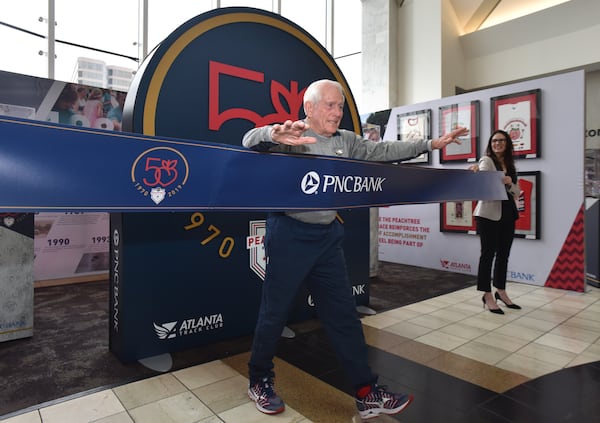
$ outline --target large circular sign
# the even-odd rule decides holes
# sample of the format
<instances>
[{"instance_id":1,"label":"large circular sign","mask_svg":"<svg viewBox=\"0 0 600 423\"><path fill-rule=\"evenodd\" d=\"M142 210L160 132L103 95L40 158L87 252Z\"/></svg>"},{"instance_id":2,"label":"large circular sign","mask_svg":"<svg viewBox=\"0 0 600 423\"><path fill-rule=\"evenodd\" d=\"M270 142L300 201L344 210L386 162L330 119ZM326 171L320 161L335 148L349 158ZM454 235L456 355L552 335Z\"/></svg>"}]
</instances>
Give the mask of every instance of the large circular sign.
<instances>
[{"instance_id":1,"label":"large circular sign","mask_svg":"<svg viewBox=\"0 0 600 423\"><path fill-rule=\"evenodd\" d=\"M302 96L307 86L315 80L327 78L339 81L345 89L346 103L342 127L360 133L360 120L351 90L336 63L323 46L299 26L279 15L258 9L237 7L216 9L198 16L183 24L151 52L136 75L126 100L123 120L124 130L143 134L240 145L242 134L253 127L303 118Z\"/></svg>"}]
</instances>

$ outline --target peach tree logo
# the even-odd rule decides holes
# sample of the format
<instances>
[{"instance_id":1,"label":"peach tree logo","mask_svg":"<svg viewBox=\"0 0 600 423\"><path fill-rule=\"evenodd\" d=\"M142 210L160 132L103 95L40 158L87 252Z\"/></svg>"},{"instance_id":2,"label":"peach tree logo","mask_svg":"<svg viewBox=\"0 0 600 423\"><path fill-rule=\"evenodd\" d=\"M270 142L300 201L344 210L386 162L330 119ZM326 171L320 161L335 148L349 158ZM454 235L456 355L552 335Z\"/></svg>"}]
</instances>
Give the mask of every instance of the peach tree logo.
<instances>
[{"instance_id":1,"label":"peach tree logo","mask_svg":"<svg viewBox=\"0 0 600 423\"><path fill-rule=\"evenodd\" d=\"M169 147L157 147L145 151L138 156L132 166L131 173L132 181L136 190L142 195L148 197L157 205L161 203L165 198L169 198L174 196L182 190L188 178L189 172L189 166L185 157L178 151Z\"/></svg>"},{"instance_id":2,"label":"peach tree logo","mask_svg":"<svg viewBox=\"0 0 600 423\"><path fill-rule=\"evenodd\" d=\"M264 73L215 61L210 59L209 64L209 130L218 131L225 122L234 119L244 119L254 123L256 127L274 123L300 119L300 111L303 106L303 98L306 88L300 89L297 81L290 81L290 90L286 88L284 84L274 80L270 81L269 91L274 112L263 116L249 108L238 107L220 110L220 88L221 76L225 76L266 85Z\"/></svg>"},{"instance_id":3,"label":"peach tree logo","mask_svg":"<svg viewBox=\"0 0 600 423\"><path fill-rule=\"evenodd\" d=\"M520 119L513 119L506 123L503 128L509 135L512 141L514 150L516 151L520 151L526 148L525 138L528 134L528 124L524 120Z\"/></svg>"}]
</instances>

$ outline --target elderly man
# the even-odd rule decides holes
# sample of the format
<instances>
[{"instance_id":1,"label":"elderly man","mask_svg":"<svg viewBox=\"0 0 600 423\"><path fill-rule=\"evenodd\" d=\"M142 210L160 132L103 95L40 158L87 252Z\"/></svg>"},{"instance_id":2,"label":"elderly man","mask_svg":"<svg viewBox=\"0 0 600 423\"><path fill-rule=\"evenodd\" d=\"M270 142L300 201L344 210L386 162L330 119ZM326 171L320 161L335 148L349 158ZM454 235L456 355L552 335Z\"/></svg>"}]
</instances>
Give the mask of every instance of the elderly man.
<instances>
[{"instance_id":1,"label":"elderly man","mask_svg":"<svg viewBox=\"0 0 600 423\"><path fill-rule=\"evenodd\" d=\"M356 404L361 418L366 419L383 414L396 414L406 408L412 399L412 395L388 392L386 387L377 384L377 375L372 372L367 359L367 348L347 274L343 248L344 228L337 219L335 210L315 211L290 211L283 213L270 213L266 221L265 248L267 264L260 308L254 336L249 368L250 385L248 393L260 411L269 414L284 412L285 405L274 389L273 359L277 345L300 285L305 282L314 300L317 314L349 379L355 388ZM400 161L415 157L427 151L442 148L468 132L467 128L459 128L437 139L408 142L372 142L350 131L339 128L343 113L345 98L342 87L337 81L319 80L309 85L304 94L304 110L307 117L303 120L255 128L246 133L242 142L245 147L261 151L283 152L333 156L378 161Z\"/></svg>"}]
</instances>

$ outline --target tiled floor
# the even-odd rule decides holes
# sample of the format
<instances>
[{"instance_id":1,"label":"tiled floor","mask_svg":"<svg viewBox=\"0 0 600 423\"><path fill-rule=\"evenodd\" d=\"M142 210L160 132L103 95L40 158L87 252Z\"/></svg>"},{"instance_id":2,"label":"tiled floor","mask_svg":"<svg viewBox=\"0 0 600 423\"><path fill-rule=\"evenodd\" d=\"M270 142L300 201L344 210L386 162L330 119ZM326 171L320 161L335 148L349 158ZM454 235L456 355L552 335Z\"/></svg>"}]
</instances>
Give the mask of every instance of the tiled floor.
<instances>
[{"instance_id":1,"label":"tiled floor","mask_svg":"<svg viewBox=\"0 0 600 423\"><path fill-rule=\"evenodd\" d=\"M481 295L472 287L362 319L373 367L380 375L380 381L395 389L415 393L415 402L405 412L393 417L381 417L370 421L439 422L600 422L600 289L591 287L585 294L510 283L508 291L514 302L522 306L523 310L504 309L506 314L496 315L482 309ZM6 419L4 423L107 422L325 422L330 423L359 421L349 389L318 323L309 322L294 328L298 335L293 339L283 339L276 363L278 392L287 402L286 412L276 416L266 416L257 411L247 397L245 368L249 356L245 353L124 385L90 392L20 413Z\"/></svg>"},{"instance_id":2,"label":"tiled floor","mask_svg":"<svg viewBox=\"0 0 600 423\"><path fill-rule=\"evenodd\" d=\"M510 295L514 302L522 306L524 310L511 310L504 307L505 315L499 315L482 311L481 295L473 287L376 315L363 318L363 324L425 344L532 378L538 377L563 368L600 360L600 297L598 288L590 288L589 292L583 294L519 284L511 284L509 290Z\"/></svg>"}]
</instances>

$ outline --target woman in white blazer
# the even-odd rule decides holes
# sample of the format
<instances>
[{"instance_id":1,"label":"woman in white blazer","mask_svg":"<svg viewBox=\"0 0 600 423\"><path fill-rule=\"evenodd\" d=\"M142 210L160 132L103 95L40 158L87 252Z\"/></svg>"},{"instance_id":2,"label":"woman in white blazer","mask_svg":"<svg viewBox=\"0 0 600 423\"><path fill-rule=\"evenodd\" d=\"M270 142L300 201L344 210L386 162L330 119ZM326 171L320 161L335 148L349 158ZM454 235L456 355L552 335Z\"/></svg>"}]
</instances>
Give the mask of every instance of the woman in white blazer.
<instances>
[{"instance_id":1,"label":"woman in white blazer","mask_svg":"<svg viewBox=\"0 0 600 423\"><path fill-rule=\"evenodd\" d=\"M477 289L484 293L482 300L484 308L487 306L491 313L505 314L495 300L500 300L510 309L520 309L521 307L512 302L506 292L506 277L509 256L515 230L515 222L518 217L518 213L515 202L520 194L520 189L517 183L517 176L514 162L512 141L508 133L502 130L495 130L489 139L485 155L471 169L475 171L503 171L505 175L503 179L507 193L507 200L479 201L474 212L481 244L481 252L478 269ZM491 290L492 282L496 290L493 297Z\"/></svg>"}]
</instances>

